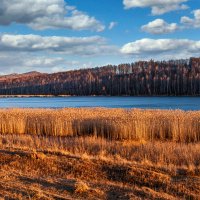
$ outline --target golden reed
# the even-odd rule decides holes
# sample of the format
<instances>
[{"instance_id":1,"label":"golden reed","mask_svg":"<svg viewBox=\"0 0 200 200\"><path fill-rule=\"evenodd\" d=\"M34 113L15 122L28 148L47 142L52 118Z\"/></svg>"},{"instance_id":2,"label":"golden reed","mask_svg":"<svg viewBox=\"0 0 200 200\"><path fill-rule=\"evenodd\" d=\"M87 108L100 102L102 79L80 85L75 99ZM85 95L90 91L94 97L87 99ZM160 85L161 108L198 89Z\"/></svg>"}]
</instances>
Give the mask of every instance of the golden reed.
<instances>
[{"instance_id":1,"label":"golden reed","mask_svg":"<svg viewBox=\"0 0 200 200\"><path fill-rule=\"evenodd\" d=\"M0 134L30 134L39 135L62 136L95 136L115 140L133 140L138 141L142 140L149 141L154 141L158 140L163 141L188 142L200 142L200 111L189 111L187 112L179 110L150 110L132 109L128 110L124 109L87 108L67 108L65 109L0 109Z\"/></svg>"}]
</instances>

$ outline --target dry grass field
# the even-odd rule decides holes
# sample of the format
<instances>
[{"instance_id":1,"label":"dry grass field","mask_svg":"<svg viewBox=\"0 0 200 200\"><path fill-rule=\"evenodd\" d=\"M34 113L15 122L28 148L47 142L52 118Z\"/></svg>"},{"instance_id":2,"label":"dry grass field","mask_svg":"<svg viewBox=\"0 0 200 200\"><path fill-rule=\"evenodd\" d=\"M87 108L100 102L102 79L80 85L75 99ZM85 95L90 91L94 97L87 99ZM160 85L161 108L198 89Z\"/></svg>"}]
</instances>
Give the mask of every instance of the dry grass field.
<instances>
[{"instance_id":1,"label":"dry grass field","mask_svg":"<svg viewBox=\"0 0 200 200\"><path fill-rule=\"evenodd\" d=\"M59 110L31 109L0 109L0 199L78 199L105 199L109 200L116 199L128 200L143 199L200 199L200 112L146 110L96 109L63 109Z\"/></svg>"}]
</instances>

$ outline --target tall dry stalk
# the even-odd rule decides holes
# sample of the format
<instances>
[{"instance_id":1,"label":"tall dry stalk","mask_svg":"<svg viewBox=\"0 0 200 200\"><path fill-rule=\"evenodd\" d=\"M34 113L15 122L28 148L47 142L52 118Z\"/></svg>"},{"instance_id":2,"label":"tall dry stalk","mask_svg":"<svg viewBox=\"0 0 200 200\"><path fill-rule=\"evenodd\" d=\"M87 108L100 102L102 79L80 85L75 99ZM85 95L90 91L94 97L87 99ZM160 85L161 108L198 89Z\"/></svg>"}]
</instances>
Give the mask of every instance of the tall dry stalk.
<instances>
[{"instance_id":1,"label":"tall dry stalk","mask_svg":"<svg viewBox=\"0 0 200 200\"><path fill-rule=\"evenodd\" d=\"M121 109L113 109L95 108L91 109L75 108L69 108L65 109L59 109L55 110L51 109L0 109L0 134L28 134L39 135L62 136L93 136L111 139L114 140L139 140L154 141L159 140L164 141L187 142L196 142L200 141L200 111L188 111L188 112L177 110L149 110L133 109L129 110Z\"/></svg>"}]
</instances>

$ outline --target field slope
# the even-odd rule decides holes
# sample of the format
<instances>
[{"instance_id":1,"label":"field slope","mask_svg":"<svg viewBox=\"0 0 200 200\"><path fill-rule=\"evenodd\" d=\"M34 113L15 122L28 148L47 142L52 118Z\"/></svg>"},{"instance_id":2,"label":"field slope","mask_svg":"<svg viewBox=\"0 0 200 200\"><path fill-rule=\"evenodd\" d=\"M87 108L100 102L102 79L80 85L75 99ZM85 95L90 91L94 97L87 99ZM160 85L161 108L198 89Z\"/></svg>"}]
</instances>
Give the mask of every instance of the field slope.
<instances>
[{"instance_id":1,"label":"field slope","mask_svg":"<svg viewBox=\"0 0 200 200\"><path fill-rule=\"evenodd\" d=\"M92 199L120 199L124 200L147 199L200 199L200 155L199 126L199 112L168 111L152 110L138 110L104 109L98 108L94 109L64 109L60 110L20 109L6 109L0 110L0 198L5 199Z\"/></svg>"}]
</instances>

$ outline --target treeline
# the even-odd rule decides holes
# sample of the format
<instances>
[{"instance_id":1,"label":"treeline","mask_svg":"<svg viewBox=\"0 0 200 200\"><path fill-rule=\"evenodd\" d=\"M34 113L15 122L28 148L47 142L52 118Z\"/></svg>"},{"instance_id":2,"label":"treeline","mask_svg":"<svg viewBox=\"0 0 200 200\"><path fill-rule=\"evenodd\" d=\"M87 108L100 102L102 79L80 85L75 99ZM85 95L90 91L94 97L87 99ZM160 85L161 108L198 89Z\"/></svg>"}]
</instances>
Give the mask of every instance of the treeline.
<instances>
[{"instance_id":1,"label":"treeline","mask_svg":"<svg viewBox=\"0 0 200 200\"><path fill-rule=\"evenodd\" d=\"M31 75L18 77L13 76L2 79L0 79L0 95L81 95L109 95L113 96L126 95L134 96L143 95L153 96L158 95L167 95L171 96L182 95L192 95L190 96L200 95L200 58L192 58L188 60L175 60L155 62L156 61L141 61L129 64L111 65L89 69L85 69L49 74L40 74L32 76Z\"/></svg>"}]
</instances>

